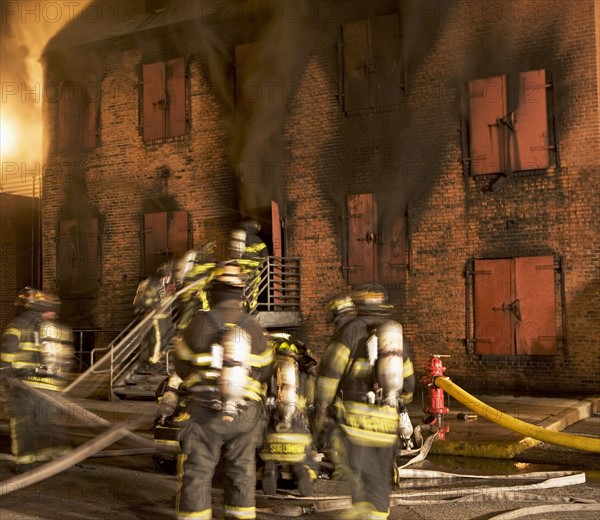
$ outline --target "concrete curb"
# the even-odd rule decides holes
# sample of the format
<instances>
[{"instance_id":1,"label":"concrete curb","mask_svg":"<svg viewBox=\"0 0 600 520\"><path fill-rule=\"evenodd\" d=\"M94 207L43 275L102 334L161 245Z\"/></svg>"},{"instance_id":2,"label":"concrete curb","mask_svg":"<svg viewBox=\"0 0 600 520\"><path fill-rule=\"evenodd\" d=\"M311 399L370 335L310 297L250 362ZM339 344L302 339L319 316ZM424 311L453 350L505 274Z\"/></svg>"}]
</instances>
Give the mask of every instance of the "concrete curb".
<instances>
[{"instance_id":1,"label":"concrete curb","mask_svg":"<svg viewBox=\"0 0 600 520\"><path fill-rule=\"evenodd\" d=\"M511 459L529 449L542 443L542 441L529 437L518 436L514 439L496 442L469 440L435 440L430 453L435 454L502 459ZM581 420L588 418L600 410L600 396L592 396L582 400L575 405L567 408L535 424L551 431L561 431L565 428Z\"/></svg>"}]
</instances>

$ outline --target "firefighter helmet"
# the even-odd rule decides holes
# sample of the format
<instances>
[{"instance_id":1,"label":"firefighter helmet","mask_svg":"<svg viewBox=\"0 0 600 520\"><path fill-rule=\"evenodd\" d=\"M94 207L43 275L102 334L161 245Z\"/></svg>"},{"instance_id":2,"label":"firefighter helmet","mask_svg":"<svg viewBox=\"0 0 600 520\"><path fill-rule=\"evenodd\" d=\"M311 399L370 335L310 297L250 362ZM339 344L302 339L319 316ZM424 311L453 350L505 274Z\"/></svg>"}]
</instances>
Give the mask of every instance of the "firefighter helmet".
<instances>
[{"instance_id":1,"label":"firefighter helmet","mask_svg":"<svg viewBox=\"0 0 600 520\"><path fill-rule=\"evenodd\" d=\"M371 283L357 286L353 288L350 295L356 307L358 314L369 315L389 315L393 310L393 306L388 303L387 291L382 285Z\"/></svg>"},{"instance_id":2,"label":"firefighter helmet","mask_svg":"<svg viewBox=\"0 0 600 520\"><path fill-rule=\"evenodd\" d=\"M15 302L15 306L28 310L34 310L40 312L45 312L49 311L58 313L60 309L61 301L56 295L49 293L30 287L26 287L18 293Z\"/></svg>"},{"instance_id":3,"label":"firefighter helmet","mask_svg":"<svg viewBox=\"0 0 600 520\"><path fill-rule=\"evenodd\" d=\"M325 308L327 315L327 322L333 322L338 316L352 315L356 315L356 308L352 298L348 295L340 295L333 298L326 303Z\"/></svg>"},{"instance_id":4,"label":"firefighter helmet","mask_svg":"<svg viewBox=\"0 0 600 520\"><path fill-rule=\"evenodd\" d=\"M218 266L214 281L217 284L221 284L234 287L245 287L247 277L243 272L239 263L232 261L226 261Z\"/></svg>"},{"instance_id":5,"label":"firefighter helmet","mask_svg":"<svg viewBox=\"0 0 600 520\"><path fill-rule=\"evenodd\" d=\"M261 225L256 220L250 219L246 220L242 223L242 228L247 231L245 232L251 233L255 233L255 234L259 233L261 229Z\"/></svg>"}]
</instances>

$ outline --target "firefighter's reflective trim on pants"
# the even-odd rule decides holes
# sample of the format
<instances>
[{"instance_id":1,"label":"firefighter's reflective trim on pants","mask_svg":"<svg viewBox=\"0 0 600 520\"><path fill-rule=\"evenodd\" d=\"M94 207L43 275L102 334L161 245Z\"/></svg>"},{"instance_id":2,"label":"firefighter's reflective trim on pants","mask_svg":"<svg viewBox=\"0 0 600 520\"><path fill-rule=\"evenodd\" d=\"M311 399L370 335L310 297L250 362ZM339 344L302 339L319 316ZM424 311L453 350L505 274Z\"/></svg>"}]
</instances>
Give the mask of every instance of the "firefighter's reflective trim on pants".
<instances>
[{"instance_id":1,"label":"firefighter's reflective trim on pants","mask_svg":"<svg viewBox=\"0 0 600 520\"><path fill-rule=\"evenodd\" d=\"M224 510L225 518L248 519L256 519L256 513L255 506L243 507L239 507L227 505L224 505Z\"/></svg>"},{"instance_id":2,"label":"firefighter's reflective trim on pants","mask_svg":"<svg viewBox=\"0 0 600 520\"><path fill-rule=\"evenodd\" d=\"M394 445L398 438L399 416L395 408L348 401L336 401L336 413L342 430L356 445L375 447L384 447Z\"/></svg>"},{"instance_id":3,"label":"firefighter's reflective trim on pants","mask_svg":"<svg viewBox=\"0 0 600 520\"><path fill-rule=\"evenodd\" d=\"M183 468L185 462L187 458L186 454L179 452L177 460L177 481L176 502L175 507L178 520L212 520L212 508L204 509L206 510L188 512L180 511L181 493L182 482L184 473Z\"/></svg>"},{"instance_id":4,"label":"firefighter's reflective trim on pants","mask_svg":"<svg viewBox=\"0 0 600 520\"><path fill-rule=\"evenodd\" d=\"M373 504L369 502L364 501L362 502L357 502L353 504L354 512L357 515L353 518L360 518L360 520L370 520L387 519L389 516L389 510L385 512L377 511Z\"/></svg>"},{"instance_id":5,"label":"firefighter's reflective trim on pants","mask_svg":"<svg viewBox=\"0 0 600 520\"><path fill-rule=\"evenodd\" d=\"M272 461L288 462L292 463L301 462L306 458L306 447L312 443L312 436L302 433L279 433L273 432L267 434L260 453L261 459L265 461Z\"/></svg>"},{"instance_id":6,"label":"firefighter's reflective trim on pants","mask_svg":"<svg viewBox=\"0 0 600 520\"><path fill-rule=\"evenodd\" d=\"M212 520L212 509L208 509L198 512L177 512L177 518L180 520Z\"/></svg>"}]
</instances>

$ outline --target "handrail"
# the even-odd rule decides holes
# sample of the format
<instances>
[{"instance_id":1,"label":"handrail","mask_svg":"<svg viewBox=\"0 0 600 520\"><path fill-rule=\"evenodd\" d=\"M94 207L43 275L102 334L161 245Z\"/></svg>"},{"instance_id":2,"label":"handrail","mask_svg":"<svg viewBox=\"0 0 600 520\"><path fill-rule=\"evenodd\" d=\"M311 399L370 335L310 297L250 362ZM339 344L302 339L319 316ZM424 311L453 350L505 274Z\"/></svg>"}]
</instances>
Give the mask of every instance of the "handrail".
<instances>
[{"instance_id":1,"label":"handrail","mask_svg":"<svg viewBox=\"0 0 600 520\"><path fill-rule=\"evenodd\" d=\"M299 312L300 306L300 258L294 258L274 256L265 257L249 280L244 293L245 298L248 299L252 297L251 293L256 290L256 283L258 279L258 301L256 306L248 311L254 315L263 312L281 311L282 310Z\"/></svg>"},{"instance_id":2,"label":"handrail","mask_svg":"<svg viewBox=\"0 0 600 520\"><path fill-rule=\"evenodd\" d=\"M173 294L161 301L159 305L135 324L130 330L126 327L122 334L118 335L107 347L100 347L92 350L91 366L76 379L63 389L63 392L68 393L85 380L92 374L110 374L109 381L109 388L112 389L115 381L120 377L137 362L141 353L139 349L139 343L152 326L152 320L157 313L162 313L169 309L181 294L204 282L204 279L200 279L180 289ZM95 355L102 352L106 352L96 363ZM137 321L133 320L128 327Z\"/></svg>"}]
</instances>

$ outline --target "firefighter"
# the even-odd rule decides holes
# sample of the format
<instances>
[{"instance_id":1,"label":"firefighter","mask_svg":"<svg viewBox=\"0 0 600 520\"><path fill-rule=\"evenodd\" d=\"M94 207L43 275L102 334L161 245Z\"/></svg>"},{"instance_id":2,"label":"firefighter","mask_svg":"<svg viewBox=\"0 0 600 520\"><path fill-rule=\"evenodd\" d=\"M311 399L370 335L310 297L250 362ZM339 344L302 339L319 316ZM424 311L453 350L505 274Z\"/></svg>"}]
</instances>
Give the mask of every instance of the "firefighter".
<instances>
[{"instance_id":1,"label":"firefighter","mask_svg":"<svg viewBox=\"0 0 600 520\"><path fill-rule=\"evenodd\" d=\"M317 439L317 449L322 448L324 456L324 462L329 463L333 465L333 469L330 474L329 478L333 480L344 480L344 474L342 464L340 457L340 432L332 417L328 417L325 424L323 433L320 439ZM329 300L325 306L327 322L333 324L337 333L344 325L356 317L356 308L349 294L340 294Z\"/></svg>"},{"instance_id":2,"label":"firefighter","mask_svg":"<svg viewBox=\"0 0 600 520\"><path fill-rule=\"evenodd\" d=\"M211 497L210 490L215 468L222 455L225 464L224 511L226 519L255 519L256 453L262 431L267 384L272 374L274 356L272 347L268 345L262 328L256 319L244 312L242 300L245 278L239 263L227 262L218 267L209 292L211 309L194 317L175 346L175 371L184 380L178 387L184 394L190 419L184 422L179 436L180 450L178 465L178 489L176 507L178 519L212 519Z\"/></svg>"},{"instance_id":3,"label":"firefighter","mask_svg":"<svg viewBox=\"0 0 600 520\"><path fill-rule=\"evenodd\" d=\"M259 455L264 464L262 471L262 488L265 494L276 495L278 479L284 470L289 470L301 496L312 496L313 481L317 478L316 463L313 456L312 443L307 412L313 401L317 363L310 350L303 342L293 339L288 333L273 333L270 340L274 346L275 358L275 367L269 390L267 401L270 414L267 431Z\"/></svg>"},{"instance_id":4,"label":"firefighter","mask_svg":"<svg viewBox=\"0 0 600 520\"><path fill-rule=\"evenodd\" d=\"M247 305L250 311L254 309L258 303L259 294L261 282L261 270L263 261L268 255L268 249L265 243L258 235L261 229L261 225L256 220L245 220L238 229L234 229L231 234L229 249L230 257L238 260L243 270L247 277L247 287L246 291L248 295Z\"/></svg>"},{"instance_id":5,"label":"firefighter","mask_svg":"<svg viewBox=\"0 0 600 520\"><path fill-rule=\"evenodd\" d=\"M133 303L135 313L143 317L147 316L153 312L151 334L149 338L149 352L146 360L149 365L154 365L158 364L165 349L174 332L174 327L170 309L157 310L163 300L173 294L175 290L173 267L171 263L165 263L158 267L156 274L143 280L138 286Z\"/></svg>"},{"instance_id":6,"label":"firefighter","mask_svg":"<svg viewBox=\"0 0 600 520\"><path fill-rule=\"evenodd\" d=\"M388 304L386 289L377 284L368 284L353 288L350 295L356 308L357 316L345 324L334 335L323 355L319 369L315 389L315 435L322 434L328 408L333 404L336 421L340 429L341 456L350 485L354 512L358 519L378 519L389 518L389 496L394 475L394 464L399 434L399 394L402 388L402 330L400 324L388 318L394 308Z\"/></svg>"},{"instance_id":7,"label":"firefighter","mask_svg":"<svg viewBox=\"0 0 600 520\"><path fill-rule=\"evenodd\" d=\"M61 303L57 296L27 286L17 296L15 303L19 313L3 332L0 358L3 375L16 378L42 392L60 391L68 381L73 359L73 336L71 328L56 322ZM10 422L11 448L16 466L15 473L21 473L62 455L70 449L67 436L56 409L34 394L13 386L9 393L12 408Z\"/></svg>"},{"instance_id":8,"label":"firefighter","mask_svg":"<svg viewBox=\"0 0 600 520\"><path fill-rule=\"evenodd\" d=\"M213 240L203 244L199 249L188 251L178 262L175 271L175 276L180 286L192 286L179 297L180 307L179 317L177 321L177 332L180 333L185 329L193 317L199 310L209 310L209 304L206 289L212 279L216 265L215 254L216 244Z\"/></svg>"}]
</instances>

